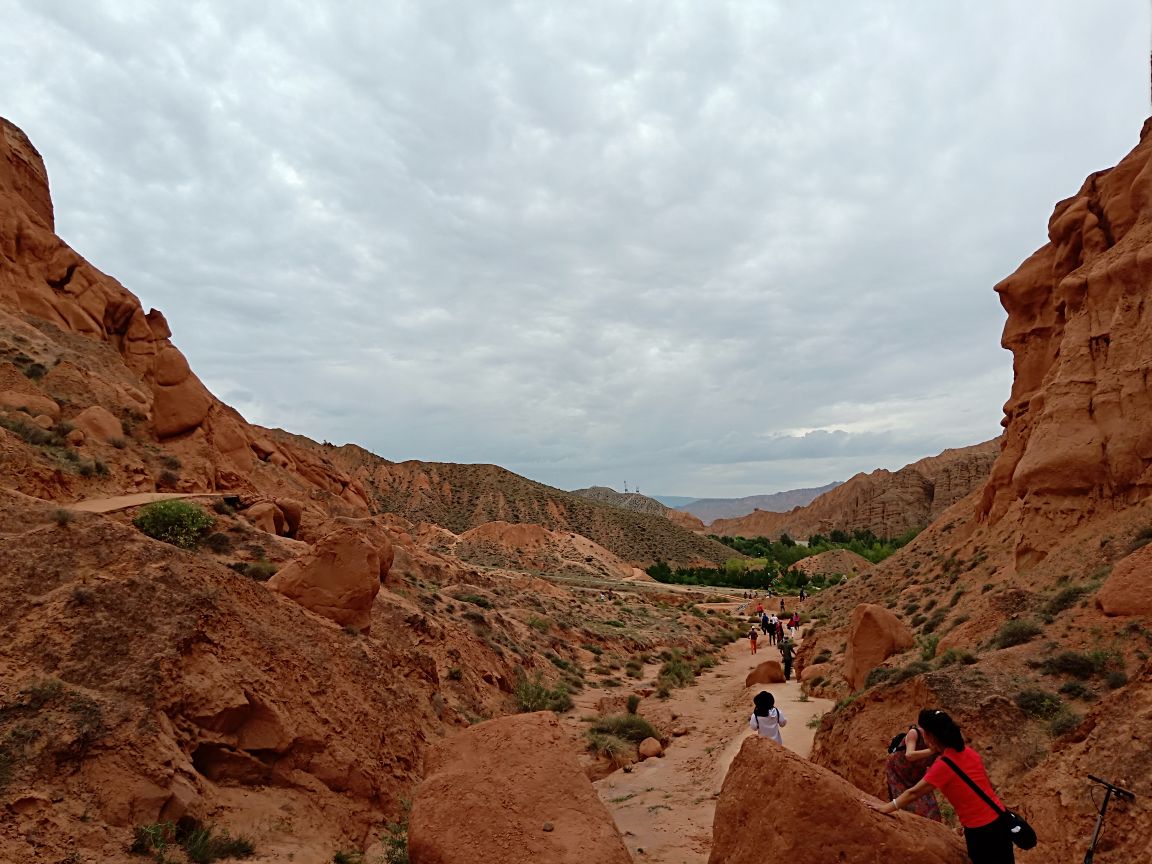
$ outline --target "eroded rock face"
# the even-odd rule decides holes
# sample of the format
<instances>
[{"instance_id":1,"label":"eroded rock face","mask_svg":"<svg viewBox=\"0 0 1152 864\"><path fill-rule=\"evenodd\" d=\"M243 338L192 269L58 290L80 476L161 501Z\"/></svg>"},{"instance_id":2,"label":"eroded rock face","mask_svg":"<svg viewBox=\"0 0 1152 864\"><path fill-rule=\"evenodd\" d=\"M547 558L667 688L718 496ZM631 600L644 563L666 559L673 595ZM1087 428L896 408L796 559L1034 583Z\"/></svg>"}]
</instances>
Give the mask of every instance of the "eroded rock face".
<instances>
[{"instance_id":1,"label":"eroded rock face","mask_svg":"<svg viewBox=\"0 0 1152 864\"><path fill-rule=\"evenodd\" d=\"M480 861L504 864L630 864L631 859L610 816L580 768L571 745L551 711L500 718L473 726L436 747L427 759L425 780L417 789L409 824L409 856L412 864L456 864L463 861Z\"/></svg>"},{"instance_id":2,"label":"eroded rock face","mask_svg":"<svg viewBox=\"0 0 1152 864\"><path fill-rule=\"evenodd\" d=\"M1152 415L1147 369L1152 365L1152 318L1145 311L1152 271L1152 127L1146 123L1138 146L1114 168L1090 175L1076 195L1057 204L1049 223L1049 241L995 288L1008 315L1001 343L1013 353L1014 378L1011 396L1005 406L1003 450L993 469L977 513L979 519L993 524L1006 519L1016 526L1016 567L1028 568L1043 558L1064 533L1099 512L1123 509L1152 493L1152 425L1142 420Z\"/></svg>"},{"instance_id":3,"label":"eroded rock face","mask_svg":"<svg viewBox=\"0 0 1152 864\"><path fill-rule=\"evenodd\" d=\"M845 679L854 691L863 687L869 672L894 654L911 647L914 643L912 631L890 611L884 607L872 604L861 604L852 613L848 634L843 673Z\"/></svg>"},{"instance_id":4,"label":"eroded rock face","mask_svg":"<svg viewBox=\"0 0 1152 864\"><path fill-rule=\"evenodd\" d=\"M1152 545L1148 545L1127 556L1116 565L1096 595L1096 606L1107 616L1152 616Z\"/></svg>"},{"instance_id":5,"label":"eroded rock face","mask_svg":"<svg viewBox=\"0 0 1152 864\"><path fill-rule=\"evenodd\" d=\"M905 812L886 817L872 810L860 792L848 782L767 739L756 737L746 739L725 778L714 819L713 845L708 864L761 864L766 861L786 861L790 864L823 864L840 861L856 864L890 864L894 862L916 862L920 864L964 864L968 861L961 839L943 825Z\"/></svg>"},{"instance_id":6,"label":"eroded rock face","mask_svg":"<svg viewBox=\"0 0 1152 864\"><path fill-rule=\"evenodd\" d=\"M310 552L291 562L276 573L267 583L267 587L294 600L304 607L341 625L363 631L369 630L372 604L388 571L382 565L380 549L359 532L349 528L341 528L329 534L319 541ZM391 564L391 548L389 544L387 560Z\"/></svg>"},{"instance_id":7,"label":"eroded rock face","mask_svg":"<svg viewBox=\"0 0 1152 864\"><path fill-rule=\"evenodd\" d=\"M921 528L984 483L1001 449L998 440L968 447L946 450L938 455L919 460L895 472L879 469L869 474L859 474L809 503L786 514L759 510L741 518L716 520L709 527L709 532L727 536L764 536L776 538L785 533L797 538L805 538L817 533L826 534L833 530L869 530L878 536L895 538L911 529Z\"/></svg>"}]
</instances>

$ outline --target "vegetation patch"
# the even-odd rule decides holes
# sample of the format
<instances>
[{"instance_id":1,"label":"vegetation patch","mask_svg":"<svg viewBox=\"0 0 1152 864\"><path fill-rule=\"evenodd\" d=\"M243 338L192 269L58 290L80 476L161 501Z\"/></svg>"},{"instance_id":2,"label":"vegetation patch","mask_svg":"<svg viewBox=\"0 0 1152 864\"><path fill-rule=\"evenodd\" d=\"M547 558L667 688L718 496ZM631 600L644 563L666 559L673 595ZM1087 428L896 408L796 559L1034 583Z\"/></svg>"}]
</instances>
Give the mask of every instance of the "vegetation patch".
<instances>
[{"instance_id":1,"label":"vegetation patch","mask_svg":"<svg viewBox=\"0 0 1152 864\"><path fill-rule=\"evenodd\" d=\"M1020 691L1015 698L1015 703L1023 711L1030 716L1047 720L1054 718L1063 706L1063 702L1058 695L1049 691L1037 688L1030 688Z\"/></svg>"},{"instance_id":2,"label":"vegetation patch","mask_svg":"<svg viewBox=\"0 0 1152 864\"><path fill-rule=\"evenodd\" d=\"M610 715L599 718L589 731L593 733L613 736L637 744L650 737L660 740L661 736L654 726L646 719L633 713L617 715Z\"/></svg>"},{"instance_id":3,"label":"vegetation patch","mask_svg":"<svg viewBox=\"0 0 1152 864\"><path fill-rule=\"evenodd\" d=\"M213 524L213 519L199 506L180 500L171 500L152 503L142 508L133 521L134 526L148 536L181 548L190 549L194 548L200 538Z\"/></svg>"},{"instance_id":4,"label":"vegetation patch","mask_svg":"<svg viewBox=\"0 0 1152 864\"><path fill-rule=\"evenodd\" d=\"M1031 621L1023 620L1014 620L1004 624L992 639L992 644L998 648L1007 648L1027 643L1043 632L1040 626Z\"/></svg>"},{"instance_id":5,"label":"vegetation patch","mask_svg":"<svg viewBox=\"0 0 1152 864\"><path fill-rule=\"evenodd\" d=\"M129 848L130 854L149 855L157 862L164 862L168 860L166 852L181 847L187 859L194 864L210 864L217 861L251 857L256 849L251 840L243 836L233 837L226 831L218 833L210 826L204 826L193 820L182 820L178 823L160 822L135 827L133 843Z\"/></svg>"},{"instance_id":6,"label":"vegetation patch","mask_svg":"<svg viewBox=\"0 0 1152 864\"><path fill-rule=\"evenodd\" d=\"M517 710L522 713L550 710L561 712L569 710L574 706L569 691L565 685L559 683L555 688L551 688L543 682L541 674L538 672L530 679L520 670L514 688L514 693Z\"/></svg>"}]
</instances>

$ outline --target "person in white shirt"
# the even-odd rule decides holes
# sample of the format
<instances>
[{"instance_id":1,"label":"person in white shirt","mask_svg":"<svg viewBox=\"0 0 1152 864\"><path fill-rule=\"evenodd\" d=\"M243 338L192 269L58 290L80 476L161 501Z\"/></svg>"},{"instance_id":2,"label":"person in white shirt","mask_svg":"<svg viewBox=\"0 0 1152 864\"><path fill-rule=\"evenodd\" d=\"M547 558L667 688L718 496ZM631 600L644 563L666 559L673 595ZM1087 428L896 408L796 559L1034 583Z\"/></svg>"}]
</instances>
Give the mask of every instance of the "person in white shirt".
<instances>
[{"instance_id":1,"label":"person in white shirt","mask_svg":"<svg viewBox=\"0 0 1152 864\"><path fill-rule=\"evenodd\" d=\"M769 691L762 691L754 697L754 711L750 717L748 728L756 732L758 736L770 738L778 744L782 744L781 727L787 725L787 720L774 703L774 697Z\"/></svg>"}]
</instances>

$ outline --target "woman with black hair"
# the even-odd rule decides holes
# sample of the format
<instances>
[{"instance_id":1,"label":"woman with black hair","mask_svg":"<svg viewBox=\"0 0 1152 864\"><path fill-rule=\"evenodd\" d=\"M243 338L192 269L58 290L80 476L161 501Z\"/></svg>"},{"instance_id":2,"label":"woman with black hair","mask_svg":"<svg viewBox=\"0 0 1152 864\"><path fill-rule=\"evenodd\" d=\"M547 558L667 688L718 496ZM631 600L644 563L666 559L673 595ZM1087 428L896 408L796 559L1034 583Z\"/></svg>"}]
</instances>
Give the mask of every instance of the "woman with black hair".
<instances>
[{"instance_id":1,"label":"woman with black hair","mask_svg":"<svg viewBox=\"0 0 1152 864\"><path fill-rule=\"evenodd\" d=\"M927 709L920 711L917 726L923 733L924 742L938 756L919 782L890 801L876 807L879 812L889 814L903 808L934 789L939 789L952 806L963 827L969 859L974 864L1014 864L1014 849L1008 830L997 811L974 790L949 763L959 769L995 803L1001 811L1005 809L995 793L980 757L971 747L966 746L961 730L948 714L940 710Z\"/></svg>"},{"instance_id":2,"label":"woman with black hair","mask_svg":"<svg viewBox=\"0 0 1152 864\"><path fill-rule=\"evenodd\" d=\"M754 697L754 709L749 721L749 729L756 732L758 736L770 738L778 744L782 744L781 727L787 725L787 720L774 703L774 697L769 691L762 691Z\"/></svg>"}]
</instances>

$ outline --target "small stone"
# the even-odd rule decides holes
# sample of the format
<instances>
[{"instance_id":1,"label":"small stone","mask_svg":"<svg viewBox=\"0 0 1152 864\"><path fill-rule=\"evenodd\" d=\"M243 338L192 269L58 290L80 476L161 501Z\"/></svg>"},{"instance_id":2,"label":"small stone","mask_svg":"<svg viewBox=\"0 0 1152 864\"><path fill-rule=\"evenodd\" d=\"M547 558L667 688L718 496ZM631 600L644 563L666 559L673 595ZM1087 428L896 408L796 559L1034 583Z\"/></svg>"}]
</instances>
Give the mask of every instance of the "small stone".
<instances>
[{"instance_id":1,"label":"small stone","mask_svg":"<svg viewBox=\"0 0 1152 864\"><path fill-rule=\"evenodd\" d=\"M543 832L551 832L555 829L553 823L549 822L545 822L543 825Z\"/></svg>"}]
</instances>

